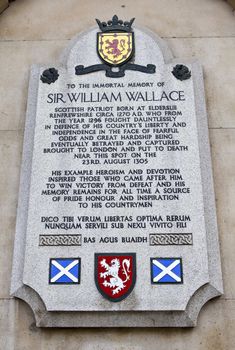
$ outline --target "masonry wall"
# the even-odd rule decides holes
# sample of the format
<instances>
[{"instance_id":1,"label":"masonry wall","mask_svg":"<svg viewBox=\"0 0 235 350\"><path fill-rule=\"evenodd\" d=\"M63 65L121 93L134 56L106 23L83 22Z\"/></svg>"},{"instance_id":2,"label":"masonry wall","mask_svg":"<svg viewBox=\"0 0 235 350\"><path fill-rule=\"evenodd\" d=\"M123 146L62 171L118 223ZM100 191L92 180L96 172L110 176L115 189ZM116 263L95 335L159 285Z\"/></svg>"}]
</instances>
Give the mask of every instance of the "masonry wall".
<instances>
[{"instance_id":1,"label":"masonry wall","mask_svg":"<svg viewBox=\"0 0 235 350\"><path fill-rule=\"evenodd\" d=\"M235 254L235 217L234 213L235 185L235 17L231 5L221 0L101 0L97 1L89 0L15 0L0 16L0 350L7 350L55 350L88 350L92 349L107 350L136 349L179 350L232 350L235 346L235 280L234 276ZM94 25L94 18L105 20L111 18L114 13L126 20L136 16L136 23L149 28L167 41L175 56L191 60L196 58L200 60L204 69L205 84L216 199L225 293L221 298L209 302L200 313L197 327L193 329L69 329L36 329L33 315L30 309L24 302L10 298L9 294L20 169L30 65L34 63L49 63L58 58L70 39L79 32Z\"/></svg>"}]
</instances>

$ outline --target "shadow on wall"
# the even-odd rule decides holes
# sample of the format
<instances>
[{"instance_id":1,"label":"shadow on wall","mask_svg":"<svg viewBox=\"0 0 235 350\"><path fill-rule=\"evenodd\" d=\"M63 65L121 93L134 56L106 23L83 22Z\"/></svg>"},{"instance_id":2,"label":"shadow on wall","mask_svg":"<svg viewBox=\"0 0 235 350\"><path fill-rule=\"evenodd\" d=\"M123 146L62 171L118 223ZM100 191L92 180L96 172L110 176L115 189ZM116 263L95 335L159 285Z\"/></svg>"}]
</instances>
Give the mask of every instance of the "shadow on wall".
<instances>
[{"instance_id":1,"label":"shadow on wall","mask_svg":"<svg viewBox=\"0 0 235 350\"><path fill-rule=\"evenodd\" d=\"M235 0L227 0L227 1L233 8L234 10L235 8Z\"/></svg>"},{"instance_id":2,"label":"shadow on wall","mask_svg":"<svg viewBox=\"0 0 235 350\"><path fill-rule=\"evenodd\" d=\"M13 2L14 1L16 0L0 0L0 14L7 8L9 7L9 3Z\"/></svg>"}]
</instances>

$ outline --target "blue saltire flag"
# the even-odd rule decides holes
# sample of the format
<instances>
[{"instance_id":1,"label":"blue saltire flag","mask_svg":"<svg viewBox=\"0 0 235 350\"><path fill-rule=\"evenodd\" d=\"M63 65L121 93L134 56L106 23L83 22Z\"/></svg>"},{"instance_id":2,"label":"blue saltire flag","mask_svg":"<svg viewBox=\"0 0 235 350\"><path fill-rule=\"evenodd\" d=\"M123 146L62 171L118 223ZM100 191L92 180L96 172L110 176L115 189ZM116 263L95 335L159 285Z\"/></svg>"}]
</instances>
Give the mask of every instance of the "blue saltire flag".
<instances>
[{"instance_id":1,"label":"blue saltire flag","mask_svg":"<svg viewBox=\"0 0 235 350\"><path fill-rule=\"evenodd\" d=\"M80 282L80 258L52 258L51 260L50 258L49 277L49 283L52 284L79 284Z\"/></svg>"},{"instance_id":2,"label":"blue saltire flag","mask_svg":"<svg viewBox=\"0 0 235 350\"><path fill-rule=\"evenodd\" d=\"M151 258L151 280L152 284L157 284L172 283L176 284L177 283L183 283L182 258Z\"/></svg>"}]
</instances>

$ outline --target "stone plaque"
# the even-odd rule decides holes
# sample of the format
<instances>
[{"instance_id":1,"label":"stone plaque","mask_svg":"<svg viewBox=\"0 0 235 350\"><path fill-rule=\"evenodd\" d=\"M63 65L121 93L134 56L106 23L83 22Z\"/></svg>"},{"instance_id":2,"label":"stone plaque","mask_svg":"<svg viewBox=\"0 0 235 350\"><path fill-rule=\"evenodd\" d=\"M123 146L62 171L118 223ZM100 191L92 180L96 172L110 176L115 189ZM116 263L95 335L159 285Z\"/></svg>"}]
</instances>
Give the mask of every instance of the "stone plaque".
<instances>
[{"instance_id":1,"label":"stone plaque","mask_svg":"<svg viewBox=\"0 0 235 350\"><path fill-rule=\"evenodd\" d=\"M222 283L206 113L205 107L202 71L198 62L186 62L180 59L174 59L166 44L152 32L134 26L134 19L124 23L115 16L108 23L97 21L97 27L76 37L65 51L59 63L32 67L30 82L17 222L11 292L15 296L26 301L34 312L37 325L43 327L190 327L195 325L199 311L208 300L222 294Z\"/></svg>"}]
</instances>

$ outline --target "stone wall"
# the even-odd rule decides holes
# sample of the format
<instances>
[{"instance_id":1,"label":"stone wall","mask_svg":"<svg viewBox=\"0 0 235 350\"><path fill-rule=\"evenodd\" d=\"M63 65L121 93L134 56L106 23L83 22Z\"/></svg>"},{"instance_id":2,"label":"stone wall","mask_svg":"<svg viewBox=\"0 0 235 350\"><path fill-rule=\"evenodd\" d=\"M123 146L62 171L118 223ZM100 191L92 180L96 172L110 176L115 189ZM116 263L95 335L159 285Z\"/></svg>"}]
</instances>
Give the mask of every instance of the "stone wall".
<instances>
[{"instance_id":1,"label":"stone wall","mask_svg":"<svg viewBox=\"0 0 235 350\"><path fill-rule=\"evenodd\" d=\"M1 72L0 99L0 223L1 227L0 244L0 349L8 350L49 349L87 350L94 349L106 350L137 349L182 350L186 349L231 350L235 342L235 284L234 275L235 219L233 201L235 197L234 168L235 160L235 95L234 91L235 81L235 20L233 11L229 4L220 0L144 0L115 1L111 0L88 1L64 0L57 1L43 0L17 0L0 16L0 68ZM115 13L125 20L136 16L136 23L147 27L166 39L175 56L190 60L199 59L203 66L204 72L215 188L225 294L219 299L209 302L200 313L197 327L192 329L36 329L32 312L25 303L11 298L9 293L20 168L28 83L30 65L34 63L49 63L56 59L75 34L94 25L94 18L109 19Z\"/></svg>"}]
</instances>

